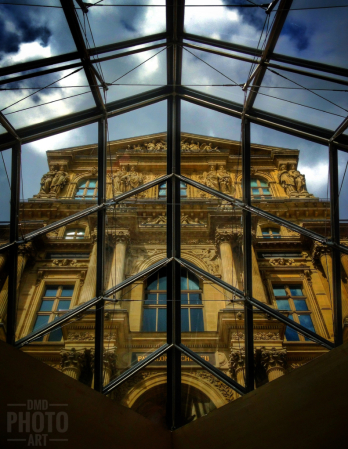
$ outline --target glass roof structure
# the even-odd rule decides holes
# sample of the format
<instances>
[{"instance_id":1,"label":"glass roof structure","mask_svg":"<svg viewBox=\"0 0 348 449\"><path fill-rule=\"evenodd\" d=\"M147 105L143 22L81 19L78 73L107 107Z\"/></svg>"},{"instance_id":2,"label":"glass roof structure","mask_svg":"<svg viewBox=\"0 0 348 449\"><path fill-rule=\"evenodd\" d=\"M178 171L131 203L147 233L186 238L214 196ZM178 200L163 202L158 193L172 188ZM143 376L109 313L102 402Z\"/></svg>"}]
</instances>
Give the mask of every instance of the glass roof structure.
<instances>
[{"instance_id":1,"label":"glass roof structure","mask_svg":"<svg viewBox=\"0 0 348 449\"><path fill-rule=\"evenodd\" d=\"M167 417L171 430L181 426L180 364L182 353L241 395L254 389L253 314L260 310L329 350L343 343L340 254L348 254L348 248L340 243L340 226L347 206L342 188L348 149L348 77L347 22L348 2L344 0L274 0L269 3L247 0L134 0L105 0L84 2L80 0L13 0L0 3L0 148L8 175L10 208L7 220L10 226L9 242L0 249L8 253L10 266L7 320L7 342L19 348L60 327L72 319L93 310L96 331L94 388L107 395L163 354L167 354ZM15 341L16 313L16 269L20 245L93 213L97 222L97 295L22 339ZM334 306L334 343L252 297L252 216L263 217L302 236L325 245L332 253L332 282ZM55 139L79 131L94 134L98 143L98 203L28 233L19 231L19 212L23 186L24 160L30 165L30 146ZM327 188L331 213L327 235L299 226L292 220L273 215L250 197L252 134L265 136L269 143L279 133L307 142L309 147L307 156L317 163L323 156L322 147L328 156ZM244 304L246 373L244 386L224 374L181 343L180 302L175 300L180 294L180 271L182 267L216 284ZM104 387L102 361L104 322L104 306L120 291L138 280L145 278L165 267L167 271L168 295L167 320L167 341L157 350ZM227 202L242 213L244 260L244 291L240 290L182 258L180 241L181 211L180 182ZM167 183L167 257L117 285L104 287L105 231L107 210L146 190ZM181 132L186 132L189 120L197 119L207 111L215 118L219 113L236 132L235 139L241 141L242 200L181 175ZM127 114L134 114L129 126L140 127L139 117L147 125L147 111L160 122L167 114L167 175L107 200L105 191L108 151L108 143L115 138L130 137L122 134ZM154 127L153 132L165 131Z\"/></svg>"}]
</instances>

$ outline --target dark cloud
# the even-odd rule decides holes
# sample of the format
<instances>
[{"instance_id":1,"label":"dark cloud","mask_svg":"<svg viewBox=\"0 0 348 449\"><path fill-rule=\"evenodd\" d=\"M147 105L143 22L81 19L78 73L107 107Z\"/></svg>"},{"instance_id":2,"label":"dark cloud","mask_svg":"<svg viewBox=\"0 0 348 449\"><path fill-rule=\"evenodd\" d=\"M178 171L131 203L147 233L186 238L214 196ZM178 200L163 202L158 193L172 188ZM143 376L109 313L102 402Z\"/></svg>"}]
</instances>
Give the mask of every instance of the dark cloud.
<instances>
[{"instance_id":1,"label":"dark cloud","mask_svg":"<svg viewBox=\"0 0 348 449\"><path fill-rule=\"evenodd\" d=\"M6 54L17 53L22 43L29 43L37 41L44 47L46 47L52 34L49 28L44 25L36 25L29 15L18 14L18 7L13 7L4 5L0 7L0 36L1 48L0 59L2 59Z\"/></svg>"},{"instance_id":2,"label":"dark cloud","mask_svg":"<svg viewBox=\"0 0 348 449\"><path fill-rule=\"evenodd\" d=\"M308 34L308 30L306 26L300 23L293 21L286 21L282 31L282 35L288 35L290 39L295 45L298 50L302 51L308 48L310 44L310 40Z\"/></svg>"}]
</instances>

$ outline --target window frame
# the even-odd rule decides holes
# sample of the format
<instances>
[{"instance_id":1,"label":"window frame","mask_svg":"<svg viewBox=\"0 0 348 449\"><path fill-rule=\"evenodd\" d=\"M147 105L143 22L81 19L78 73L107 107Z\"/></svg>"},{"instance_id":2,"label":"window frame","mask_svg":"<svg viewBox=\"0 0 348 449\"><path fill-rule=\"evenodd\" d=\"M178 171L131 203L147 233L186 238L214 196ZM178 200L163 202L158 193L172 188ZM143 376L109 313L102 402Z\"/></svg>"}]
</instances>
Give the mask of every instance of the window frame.
<instances>
[{"instance_id":1,"label":"window frame","mask_svg":"<svg viewBox=\"0 0 348 449\"><path fill-rule=\"evenodd\" d=\"M268 181L263 179L251 177L250 182L251 197L255 199L259 199L260 198L264 199L273 197L272 191ZM253 193L253 189L257 189L259 190L259 194L255 194ZM252 186L251 183L256 180L257 186L257 187ZM269 191L269 195L268 193L264 194L263 189L268 189ZM261 185L261 182L267 183L267 187Z\"/></svg>"},{"instance_id":2,"label":"window frame","mask_svg":"<svg viewBox=\"0 0 348 449\"><path fill-rule=\"evenodd\" d=\"M81 227L70 227L65 229L64 234L63 236L64 240L82 240L86 238L86 227ZM79 236L78 232L80 231L83 230L83 235ZM66 233L70 232L73 232L74 230L74 234L71 236L67 236L70 235Z\"/></svg>"},{"instance_id":3,"label":"window frame","mask_svg":"<svg viewBox=\"0 0 348 449\"><path fill-rule=\"evenodd\" d=\"M74 199L79 200L96 200L98 195L98 179L96 178L87 178L80 180L77 184L76 191L74 197ZM94 187L93 191L93 195L87 195L88 191L93 189L88 187L91 181L96 181L95 187ZM78 191L82 188L84 189L84 193L82 195L78 195ZM86 185L82 187L83 182Z\"/></svg>"}]
</instances>

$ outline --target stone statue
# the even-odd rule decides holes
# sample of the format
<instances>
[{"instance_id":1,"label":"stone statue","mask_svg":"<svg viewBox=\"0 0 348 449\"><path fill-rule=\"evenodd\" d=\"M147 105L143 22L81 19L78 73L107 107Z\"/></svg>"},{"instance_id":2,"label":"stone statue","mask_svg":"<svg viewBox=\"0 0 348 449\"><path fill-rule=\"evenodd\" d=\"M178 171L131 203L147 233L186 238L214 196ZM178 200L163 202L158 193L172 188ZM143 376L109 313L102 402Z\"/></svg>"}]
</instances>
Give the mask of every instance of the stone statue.
<instances>
[{"instance_id":1,"label":"stone statue","mask_svg":"<svg viewBox=\"0 0 348 449\"><path fill-rule=\"evenodd\" d=\"M60 192L67 183L69 178L67 172L64 171L64 166L60 166L60 170L56 172L55 176L52 181L50 187L50 193L56 194L56 195L60 193Z\"/></svg>"},{"instance_id":2,"label":"stone statue","mask_svg":"<svg viewBox=\"0 0 348 449\"><path fill-rule=\"evenodd\" d=\"M51 185L54 178L57 173L56 167L53 165L52 165L48 168L50 168L50 171L42 176L40 184L40 193L48 194L50 191Z\"/></svg>"},{"instance_id":3,"label":"stone statue","mask_svg":"<svg viewBox=\"0 0 348 449\"><path fill-rule=\"evenodd\" d=\"M217 173L214 166L212 164L210 167L210 171L204 176L205 184L208 187L212 188L216 190L219 190L219 182L218 178Z\"/></svg>"},{"instance_id":4,"label":"stone statue","mask_svg":"<svg viewBox=\"0 0 348 449\"><path fill-rule=\"evenodd\" d=\"M232 190L233 187L231 177L229 171L228 173L224 167L225 166L220 166L218 171L217 172L217 176L219 184L220 190L223 193L231 194L234 193Z\"/></svg>"},{"instance_id":5,"label":"stone statue","mask_svg":"<svg viewBox=\"0 0 348 449\"><path fill-rule=\"evenodd\" d=\"M148 152L154 152L156 147L156 145L155 140L150 141L152 142L146 143L145 142L145 146Z\"/></svg>"},{"instance_id":6,"label":"stone statue","mask_svg":"<svg viewBox=\"0 0 348 449\"><path fill-rule=\"evenodd\" d=\"M155 152L161 152L166 150L167 149L166 144L166 142L162 141L160 141L155 144Z\"/></svg>"},{"instance_id":7,"label":"stone statue","mask_svg":"<svg viewBox=\"0 0 348 449\"><path fill-rule=\"evenodd\" d=\"M113 186L114 194L121 193L122 193L121 184L121 175L122 177L121 171L118 167L116 170L116 172L113 176Z\"/></svg>"},{"instance_id":8,"label":"stone statue","mask_svg":"<svg viewBox=\"0 0 348 449\"><path fill-rule=\"evenodd\" d=\"M165 213L162 213L156 217L156 216L152 218L150 217L148 217L146 221L142 223L140 224L144 226L155 225L162 225L167 223L167 218Z\"/></svg>"},{"instance_id":9,"label":"stone statue","mask_svg":"<svg viewBox=\"0 0 348 449\"><path fill-rule=\"evenodd\" d=\"M129 190L136 188L143 184L143 178L141 174L135 171L135 167L133 166L132 165L130 171L128 174L128 178Z\"/></svg>"},{"instance_id":10,"label":"stone statue","mask_svg":"<svg viewBox=\"0 0 348 449\"><path fill-rule=\"evenodd\" d=\"M181 141L181 151L184 152L194 153L209 152L221 152L219 151L218 147L212 148L212 143L208 143L208 144L205 142L201 144L198 142L194 142L192 139L190 143L188 143L185 139Z\"/></svg>"},{"instance_id":11,"label":"stone statue","mask_svg":"<svg viewBox=\"0 0 348 449\"><path fill-rule=\"evenodd\" d=\"M119 177L120 177L121 192L124 193L127 191L127 185L128 175L124 166L122 166Z\"/></svg>"},{"instance_id":12,"label":"stone statue","mask_svg":"<svg viewBox=\"0 0 348 449\"><path fill-rule=\"evenodd\" d=\"M280 183L284 189L287 195L290 196L294 193L308 193L306 189L306 185L305 176L300 173L300 172L296 170L296 164L290 164L290 170L287 170L287 165L283 164L279 166L279 171L278 178Z\"/></svg>"}]
</instances>

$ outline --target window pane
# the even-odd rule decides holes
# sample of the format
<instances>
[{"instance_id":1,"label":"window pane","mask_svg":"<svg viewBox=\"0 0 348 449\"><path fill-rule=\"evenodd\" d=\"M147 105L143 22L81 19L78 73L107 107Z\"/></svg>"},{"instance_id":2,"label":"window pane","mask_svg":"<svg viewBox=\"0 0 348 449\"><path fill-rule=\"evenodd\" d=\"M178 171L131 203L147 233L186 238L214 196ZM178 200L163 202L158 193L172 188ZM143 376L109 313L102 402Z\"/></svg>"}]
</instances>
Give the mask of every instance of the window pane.
<instances>
[{"instance_id":1,"label":"window pane","mask_svg":"<svg viewBox=\"0 0 348 449\"><path fill-rule=\"evenodd\" d=\"M181 297L181 304L186 304L184 305L188 304L188 294L186 293L183 294L182 292Z\"/></svg>"},{"instance_id":2,"label":"window pane","mask_svg":"<svg viewBox=\"0 0 348 449\"><path fill-rule=\"evenodd\" d=\"M91 188L95 188L96 186L96 184L97 180L90 180L89 183L88 187Z\"/></svg>"},{"instance_id":3,"label":"window pane","mask_svg":"<svg viewBox=\"0 0 348 449\"><path fill-rule=\"evenodd\" d=\"M156 331L156 308L153 308L149 309L145 308L144 310L143 319L143 326L142 331L145 332L152 332Z\"/></svg>"},{"instance_id":4,"label":"window pane","mask_svg":"<svg viewBox=\"0 0 348 449\"><path fill-rule=\"evenodd\" d=\"M161 290L166 290L167 286L167 280L166 275L162 276L161 277L161 273L160 272L159 283L158 289Z\"/></svg>"},{"instance_id":5,"label":"window pane","mask_svg":"<svg viewBox=\"0 0 348 449\"><path fill-rule=\"evenodd\" d=\"M287 300L278 300L277 298L276 302L277 302L278 309L283 310L291 310L289 303L289 301Z\"/></svg>"},{"instance_id":6,"label":"window pane","mask_svg":"<svg viewBox=\"0 0 348 449\"><path fill-rule=\"evenodd\" d=\"M167 312L166 308L159 308L158 311L158 326L157 331L160 332L165 332L166 330L166 322Z\"/></svg>"},{"instance_id":7,"label":"window pane","mask_svg":"<svg viewBox=\"0 0 348 449\"><path fill-rule=\"evenodd\" d=\"M145 304L149 305L150 304L156 304L157 302L157 294L155 293L151 293L150 295L150 293L146 295L146 297Z\"/></svg>"},{"instance_id":8,"label":"window pane","mask_svg":"<svg viewBox=\"0 0 348 449\"><path fill-rule=\"evenodd\" d=\"M190 300L190 304L194 304L192 305L198 304L202 304L201 297L202 296L198 293L190 293L190 297L189 295Z\"/></svg>"},{"instance_id":9,"label":"window pane","mask_svg":"<svg viewBox=\"0 0 348 449\"><path fill-rule=\"evenodd\" d=\"M251 179L251 187L257 187L257 180L255 179Z\"/></svg>"},{"instance_id":10,"label":"window pane","mask_svg":"<svg viewBox=\"0 0 348 449\"><path fill-rule=\"evenodd\" d=\"M79 187L82 188L86 187L86 185L87 181L83 181L80 185Z\"/></svg>"},{"instance_id":11,"label":"window pane","mask_svg":"<svg viewBox=\"0 0 348 449\"><path fill-rule=\"evenodd\" d=\"M262 235L266 236L270 236L270 234L268 230L264 230L263 232L262 230Z\"/></svg>"},{"instance_id":12,"label":"window pane","mask_svg":"<svg viewBox=\"0 0 348 449\"><path fill-rule=\"evenodd\" d=\"M48 323L49 317L49 315L41 315L37 317L33 330L34 331L35 331Z\"/></svg>"},{"instance_id":13,"label":"window pane","mask_svg":"<svg viewBox=\"0 0 348 449\"><path fill-rule=\"evenodd\" d=\"M280 229L272 228L269 230L271 231L273 235L279 235L280 231L278 230Z\"/></svg>"},{"instance_id":14,"label":"window pane","mask_svg":"<svg viewBox=\"0 0 348 449\"><path fill-rule=\"evenodd\" d=\"M186 290L188 289L187 280L187 274L186 270L183 270L181 276L181 290Z\"/></svg>"},{"instance_id":15,"label":"window pane","mask_svg":"<svg viewBox=\"0 0 348 449\"><path fill-rule=\"evenodd\" d=\"M303 294L301 286L290 286L290 291L292 296L303 296Z\"/></svg>"},{"instance_id":16,"label":"window pane","mask_svg":"<svg viewBox=\"0 0 348 449\"><path fill-rule=\"evenodd\" d=\"M162 189L159 191L159 196L162 197L166 197L166 190Z\"/></svg>"},{"instance_id":17,"label":"window pane","mask_svg":"<svg viewBox=\"0 0 348 449\"><path fill-rule=\"evenodd\" d=\"M185 190L181 189L180 191L180 195L181 197L185 197L186 195L186 188Z\"/></svg>"},{"instance_id":18,"label":"window pane","mask_svg":"<svg viewBox=\"0 0 348 449\"><path fill-rule=\"evenodd\" d=\"M157 290L157 285L158 273L155 273L148 278L147 283L147 289L150 290Z\"/></svg>"},{"instance_id":19,"label":"window pane","mask_svg":"<svg viewBox=\"0 0 348 449\"><path fill-rule=\"evenodd\" d=\"M80 188L80 190L79 188L76 194L76 195L81 196L84 194L84 190L86 189Z\"/></svg>"},{"instance_id":20,"label":"window pane","mask_svg":"<svg viewBox=\"0 0 348 449\"><path fill-rule=\"evenodd\" d=\"M71 307L70 306L71 301L69 300L60 300L59 303L57 311L58 309L58 311L63 310L67 310Z\"/></svg>"},{"instance_id":21,"label":"window pane","mask_svg":"<svg viewBox=\"0 0 348 449\"><path fill-rule=\"evenodd\" d=\"M63 336L62 331L59 327L58 329L57 329L50 333L48 341L61 341Z\"/></svg>"},{"instance_id":22,"label":"window pane","mask_svg":"<svg viewBox=\"0 0 348 449\"><path fill-rule=\"evenodd\" d=\"M263 195L270 195L270 190L267 188L263 188L262 191Z\"/></svg>"},{"instance_id":23,"label":"window pane","mask_svg":"<svg viewBox=\"0 0 348 449\"><path fill-rule=\"evenodd\" d=\"M275 285L274 287L273 285L273 291L275 296L286 296L287 294L283 286L279 286Z\"/></svg>"},{"instance_id":24,"label":"window pane","mask_svg":"<svg viewBox=\"0 0 348 449\"><path fill-rule=\"evenodd\" d=\"M257 188L252 188L252 194L255 195L260 195L259 189Z\"/></svg>"},{"instance_id":25,"label":"window pane","mask_svg":"<svg viewBox=\"0 0 348 449\"><path fill-rule=\"evenodd\" d=\"M189 330L189 324L188 309L186 308L182 308L181 311L181 331L184 332L188 332Z\"/></svg>"},{"instance_id":26,"label":"window pane","mask_svg":"<svg viewBox=\"0 0 348 449\"><path fill-rule=\"evenodd\" d=\"M41 308L40 306L40 311L51 311L53 306L54 302L53 300L49 300L47 301L42 301Z\"/></svg>"},{"instance_id":27,"label":"window pane","mask_svg":"<svg viewBox=\"0 0 348 449\"><path fill-rule=\"evenodd\" d=\"M314 332L316 332L315 331L312 320L310 315L299 315L300 324L307 328L308 329Z\"/></svg>"},{"instance_id":28,"label":"window pane","mask_svg":"<svg viewBox=\"0 0 348 449\"><path fill-rule=\"evenodd\" d=\"M180 188L182 189L186 189L186 187L187 187L185 183L181 181L180 184Z\"/></svg>"},{"instance_id":29,"label":"window pane","mask_svg":"<svg viewBox=\"0 0 348 449\"><path fill-rule=\"evenodd\" d=\"M260 186L263 187L268 187L268 183L266 181L260 180L259 183L260 181Z\"/></svg>"},{"instance_id":30,"label":"window pane","mask_svg":"<svg viewBox=\"0 0 348 449\"><path fill-rule=\"evenodd\" d=\"M308 309L307 305L305 300L294 300L295 309L299 311L307 311Z\"/></svg>"},{"instance_id":31,"label":"window pane","mask_svg":"<svg viewBox=\"0 0 348 449\"><path fill-rule=\"evenodd\" d=\"M167 304L166 303L166 294L158 294L158 304L163 305Z\"/></svg>"},{"instance_id":32,"label":"window pane","mask_svg":"<svg viewBox=\"0 0 348 449\"><path fill-rule=\"evenodd\" d=\"M63 286L62 290L61 297L72 297L74 289L74 286L68 285L70 286Z\"/></svg>"},{"instance_id":33,"label":"window pane","mask_svg":"<svg viewBox=\"0 0 348 449\"><path fill-rule=\"evenodd\" d=\"M189 290L199 290L199 279L193 273L189 272L188 275L188 281L189 287L188 285Z\"/></svg>"},{"instance_id":34,"label":"window pane","mask_svg":"<svg viewBox=\"0 0 348 449\"><path fill-rule=\"evenodd\" d=\"M58 286L49 286L45 288L47 289L46 290L44 296L49 297L55 297L57 294Z\"/></svg>"},{"instance_id":35,"label":"window pane","mask_svg":"<svg viewBox=\"0 0 348 449\"><path fill-rule=\"evenodd\" d=\"M285 335L287 340L290 341L299 341L300 339L298 333L293 329L287 326L286 328ZM291 315L288 317L293 320L293 316Z\"/></svg>"},{"instance_id":36,"label":"window pane","mask_svg":"<svg viewBox=\"0 0 348 449\"><path fill-rule=\"evenodd\" d=\"M203 310L199 308L192 308L191 310L190 308L191 318L191 331L194 332L203 332L204 330L203 317Z\"/></svg>"}]
</instances>

